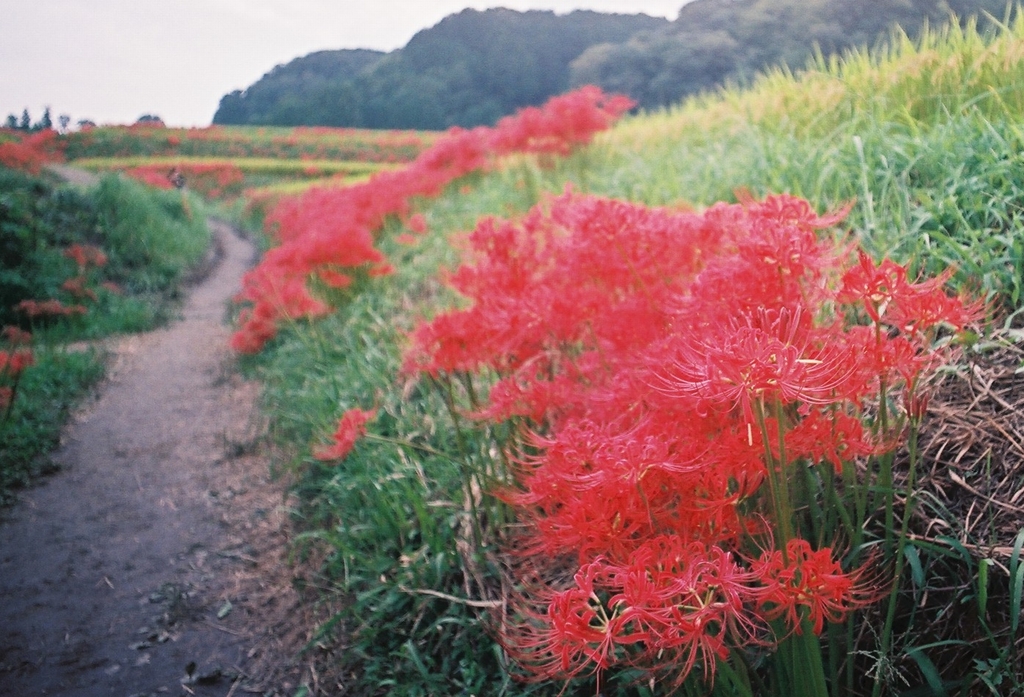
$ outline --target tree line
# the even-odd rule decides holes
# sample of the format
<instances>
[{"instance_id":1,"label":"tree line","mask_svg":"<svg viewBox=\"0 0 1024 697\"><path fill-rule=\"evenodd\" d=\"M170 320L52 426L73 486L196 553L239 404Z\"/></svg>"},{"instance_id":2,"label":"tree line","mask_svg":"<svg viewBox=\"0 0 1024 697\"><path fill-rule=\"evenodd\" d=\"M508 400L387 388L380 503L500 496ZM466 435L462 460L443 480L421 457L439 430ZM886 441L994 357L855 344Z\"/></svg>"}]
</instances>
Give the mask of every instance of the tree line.
<instances>
[{"instance_id":1,"label":"tree line","mask_svg":"<svg viewBox=\"0 0 1024 697\"><path fill-rule=\"evenodd\" d=\"M28 109L26 107L22 112L20 118L12 113L7 116L4 126L9 129L27 132L35 132L48 129L52 129L54 126L49 106L46 107L42 115L38 121L33 122ZM59 116L62 128L65 129L70 121L70 117L64 115Z\"/></svg>"},{"instance_id":2,"label":"tree line","mask_svg":"<svg viewBox=\"0 0 1024 697\"><path fill-rule=\"evenodd\" d=\"M628 15L577 11L561 16L549 11L463 10L416 34L405 47L389 53L360 49L315 52L274 68L253 85L224 95L212 122L216 124L434 129L487 125L523 106L539 104L553 95L587 83L634 98L642 108L652 109L674 104L689 95L716 88L728 82L743 84L771 65L802 68L816 50L827 56L853 47L878 46L897 26L913 37L925 24L938 25L955 16L1003 19L1007 0L694 0L683 6L675 22L640 14Z\"/></svg>"}]
</instances>

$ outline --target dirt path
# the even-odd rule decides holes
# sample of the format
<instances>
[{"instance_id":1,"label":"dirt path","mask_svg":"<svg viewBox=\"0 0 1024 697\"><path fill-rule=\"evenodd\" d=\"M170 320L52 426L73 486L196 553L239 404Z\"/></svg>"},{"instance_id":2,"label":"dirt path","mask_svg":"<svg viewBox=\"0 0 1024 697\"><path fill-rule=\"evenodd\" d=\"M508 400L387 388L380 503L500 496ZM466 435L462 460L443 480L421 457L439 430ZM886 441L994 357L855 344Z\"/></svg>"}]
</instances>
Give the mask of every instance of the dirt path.
<instances>
[{"instance_id":1,"label":"dirt path","mask_svg":"<svg viewBox=\"0 0 1024 697\"><path fill-rule=\"evenodd\" d=\"M301 672L291 657L305 638L297 628L301 614L292 585L292 571L282 563L285 541L284 484L270 480L268 465L256 448L261 428L254 403L258 388L240 379L231 368L224 311L255 251L224 223L211 224L221 252L209 276L193 289L179 322L152 333L124 340L116 347L111 376L99 396L71 425L55 458L63 470L23 496L0 525L0 695L234 695L250 691L291 693Z\"/></svg>"}]
</instances>

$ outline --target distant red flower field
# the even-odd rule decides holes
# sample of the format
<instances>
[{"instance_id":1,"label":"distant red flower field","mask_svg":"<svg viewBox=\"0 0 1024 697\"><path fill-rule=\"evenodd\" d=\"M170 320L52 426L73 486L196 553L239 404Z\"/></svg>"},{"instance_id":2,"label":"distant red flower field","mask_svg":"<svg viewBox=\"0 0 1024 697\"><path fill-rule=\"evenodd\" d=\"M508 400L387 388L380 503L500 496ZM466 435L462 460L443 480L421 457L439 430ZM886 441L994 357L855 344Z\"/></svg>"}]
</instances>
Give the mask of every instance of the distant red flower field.
<instances>
[{"instance_id":1,"label":"distant red flower field","mask_svg":"<svg viewBox=\"0 0 1024 697\"><path fill-rule=\"evenodd\" d=\"M274 335L280 320L320 315L330 308L311 293L306 280L314 274L336 288L348 284L344 277L362 273L377 275L389 272L387 262L375 245L375 234L389 215L409 216L412 198L438 196L447 184L467 174L490 166L494 158L518 152L563 154L607 128L633 105L625 97L604 95L598 88L588 87L550 100L545 106L529 108L499 121L494 128L480 127L470 130L452 128L404 168L375 174L365 183L337 189L312 189L301 196L282 199L267 217L267 225L280 244L266 253L259 265L246 276L239 300L249 303L240 316L240 326L231 343L240 352L257 352Z\"/></svg>"}]
</instances>

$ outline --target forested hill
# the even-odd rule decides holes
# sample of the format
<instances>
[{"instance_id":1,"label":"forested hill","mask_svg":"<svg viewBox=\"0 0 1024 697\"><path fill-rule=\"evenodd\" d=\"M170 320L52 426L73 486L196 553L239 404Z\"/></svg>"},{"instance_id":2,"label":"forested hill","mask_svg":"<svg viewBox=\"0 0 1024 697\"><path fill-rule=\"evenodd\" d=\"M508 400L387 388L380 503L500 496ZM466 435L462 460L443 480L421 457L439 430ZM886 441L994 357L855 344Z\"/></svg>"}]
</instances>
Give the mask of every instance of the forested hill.
<instances>
[{"instance_id":1,"label":"forested hill","mask_svg":"<svg viewBox=\"0 0 1024 697\"><path fill-rule=\"evenodd\" d=\"M767 67L781 64L800 69L818 46L825 55L853 47L871 46L886 38L896 24L913 36L926 21L933 25L947 22L951 12L962 18L987 12L1001 20L1008 0L694 0L684 5L674 22L642 15L619 15L580 11L561 16L549 11L464 10L415 35L405 47L387 54L364 50L320 51L276 67L247 89L224 95L213 120L215 124L308 125L433 129L489 124L523 106L538 104L553 95L583 84L596 84L608 91L627 94L649 109L673 103L688 95L720 85L727 80L742 82Z\"/></svg>"},{"instance_id":2,"label":"forested hill","mask_svg":"<svg viewBox=\"0 0 1024 697\"><path fill-rule=\"evenodd\" d=\"M310 125L353 125L355 93L351 80L364 69L380 60L386 54L379 51L357 49L319 51L293 60L284 66L280 64L243 92L235 91L223 97L213 120L217 124L254 124L287 126Z\"/></svg>"},{"instance_id":3,"label":"forested hill","mask_svg":"<svg viewBox=\"0 0 1024 697\"><path fill-rule=\"evenodd\" d=\"M312 125L434 129L489 124L522 106L537 104L569 88L569 63L593 44L624 42L639 32L668 27L670 21L641 14L629 15L577 11L561 16L549 11L475 10L467 9L417 33L404 48L387 54L367 51L320 51L275 68L245 90L224 95L212 122L221 124Z\"/></svg>"}]
</instances>

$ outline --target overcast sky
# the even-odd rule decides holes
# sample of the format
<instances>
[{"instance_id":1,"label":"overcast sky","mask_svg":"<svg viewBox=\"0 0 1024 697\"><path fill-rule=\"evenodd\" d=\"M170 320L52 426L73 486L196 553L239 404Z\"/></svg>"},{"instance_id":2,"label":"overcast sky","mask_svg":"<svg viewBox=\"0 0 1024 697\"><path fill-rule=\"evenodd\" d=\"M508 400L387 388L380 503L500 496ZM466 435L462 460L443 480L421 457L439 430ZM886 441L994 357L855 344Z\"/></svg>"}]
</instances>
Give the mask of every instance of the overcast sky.
<instances>
[{"instance_id":1,"label":"overcast sky","mask_svg":"<svg viewBox=\"0 0 1024 697\"><path fill-rule=\"evenodd\" d=\"M132 123L143 114L156 114L171 126L204 126L210 123L221 97L232 90L246 88L276 65L320 49L369 48L388 51L404 46L417 31L434 25L444 17L468 7L483 9L500 6L518 10L542 9L565 13L575 9L646 14L674 19L685 0L109 0L0 0L0 120L27 107L34 122L48 105L55 123L59 114L69 114L73 123L86 118L101 124Z\"/></svg>"}]
</instances>

